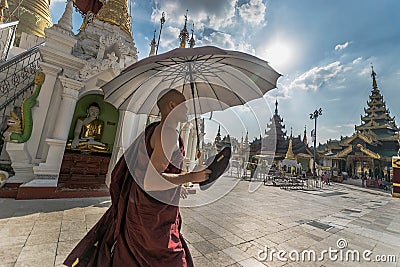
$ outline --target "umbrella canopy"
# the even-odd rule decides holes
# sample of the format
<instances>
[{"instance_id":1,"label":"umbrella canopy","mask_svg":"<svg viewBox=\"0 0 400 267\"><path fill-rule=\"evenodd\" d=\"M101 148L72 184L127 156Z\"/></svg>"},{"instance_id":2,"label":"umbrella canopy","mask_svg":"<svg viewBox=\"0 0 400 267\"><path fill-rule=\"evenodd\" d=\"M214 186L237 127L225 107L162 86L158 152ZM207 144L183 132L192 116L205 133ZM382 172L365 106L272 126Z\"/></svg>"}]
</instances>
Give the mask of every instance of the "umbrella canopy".
<instances>
[{"instance_id":1,"label":"umbrella canopy","mask_svg":"<svg viewBox=\"0 0 400 267\"><path fill-rule=\"evenodd\" d=\"M133 64L127 68L118 76L103 86L105 100L121 110L128 110L138 114L158 114L156 103L159 93L165 89L170 88L176 89L184 94L186 99L193 98L193 108L192 113L199 114L217 110L223 110L229 107L236 106L261 97L268 91L276 87L277 80L281 75L269 66L267 62L256 57L242 52L224 50L210 46L194 48L178 48L166 53L146 58Z\"/></svg>"}]
</instances>

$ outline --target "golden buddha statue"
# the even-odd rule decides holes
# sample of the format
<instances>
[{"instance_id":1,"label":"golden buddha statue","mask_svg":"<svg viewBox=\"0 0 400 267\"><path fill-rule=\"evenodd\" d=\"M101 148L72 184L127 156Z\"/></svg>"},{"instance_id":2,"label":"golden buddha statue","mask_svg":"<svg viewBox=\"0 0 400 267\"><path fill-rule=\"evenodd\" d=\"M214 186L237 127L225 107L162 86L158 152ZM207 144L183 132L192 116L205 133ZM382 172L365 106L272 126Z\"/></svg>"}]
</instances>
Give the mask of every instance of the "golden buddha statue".
<instances>
[{"instance_id":1,"label":"golden buddha statue","mask_svg":"<svg viewBox=\"0 0 400 267\"><path fill-rule=\"evenodd\" d=\"M100 142L104 127L104 122L98 118L100 112L100 108L98 104L94 102L88 106L87 112L87 116L85 117L78 118L75 128L74 133L74 139L67 144L67 148L81 150L88 150L98 152L108 152L109 150L108 145Z\"/></svg>"}]
</instances>

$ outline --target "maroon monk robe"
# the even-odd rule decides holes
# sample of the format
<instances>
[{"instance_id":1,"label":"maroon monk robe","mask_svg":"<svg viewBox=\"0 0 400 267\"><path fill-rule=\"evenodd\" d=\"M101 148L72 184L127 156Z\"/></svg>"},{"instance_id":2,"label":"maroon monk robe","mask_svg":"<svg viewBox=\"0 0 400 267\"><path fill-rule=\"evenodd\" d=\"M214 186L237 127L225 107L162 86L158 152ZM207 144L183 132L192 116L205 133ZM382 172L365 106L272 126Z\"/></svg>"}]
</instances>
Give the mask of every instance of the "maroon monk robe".
<instances>
[{"instance_id":1,"label":"maroon monk robe","mask_svg":"<svg viewBox=\"0 0 400 267\"><path fill-rule=\"evenodd\" d=\"M153 123L147 127L144 133L139 136L116 165L112 173L110 188L112 204L99 221L76 246L64 262L68 266L112 266L116 267L135 266L193 266L193 262L187 245L180 232L181 224L181 219L179 207L180 186L169 190L148 193L142 190L143 182L152 151L149 144L151 135L158 123ZM171 162L165 172L174 173L180 173L181 169L175 166L182 166L184 154L183 143L180 137L179 141L180 149L173 153Z\"/></svg>"}]
</instances>

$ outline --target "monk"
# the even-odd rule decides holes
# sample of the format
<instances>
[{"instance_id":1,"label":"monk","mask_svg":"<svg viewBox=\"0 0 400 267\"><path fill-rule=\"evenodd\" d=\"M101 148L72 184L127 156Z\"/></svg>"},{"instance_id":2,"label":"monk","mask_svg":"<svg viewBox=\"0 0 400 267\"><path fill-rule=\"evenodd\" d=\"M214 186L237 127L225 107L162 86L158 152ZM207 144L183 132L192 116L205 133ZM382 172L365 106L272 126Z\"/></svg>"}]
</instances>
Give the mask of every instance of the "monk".
<instances>
[{"instance_id":1,"label":"monk","mask_svg":"<svg viewBox=\"0 0 400 267\"><path fill-rule=\"evenodd\" d=\"M64 262L68 266L160 266L193 266L192 258L187 245L180 231L182 222L179 207L179 199L181 195L181 185L188 182L197 183L207 180L211 171L207 169L186 173L181 170L184 157L184 149L182 140L177 132L178 124L187 120L185 98L179 91L173 89L161 91L157 102L161 115L161 121L150 124L138 137L117 163L112 173L110 188L110 192L112 204L99 221L76 246Z\"/></svg>"}]
</instances>

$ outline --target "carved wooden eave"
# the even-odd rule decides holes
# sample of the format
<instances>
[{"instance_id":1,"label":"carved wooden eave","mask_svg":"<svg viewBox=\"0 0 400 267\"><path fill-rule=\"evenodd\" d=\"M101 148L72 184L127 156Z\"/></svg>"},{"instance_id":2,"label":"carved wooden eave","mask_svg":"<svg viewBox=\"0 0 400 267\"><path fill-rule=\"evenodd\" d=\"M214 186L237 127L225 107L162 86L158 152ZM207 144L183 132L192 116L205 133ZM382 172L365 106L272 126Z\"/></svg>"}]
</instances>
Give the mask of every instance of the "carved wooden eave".
<instances>
[{"instance_id":1,"label":"carved wooden eave","mask_svg":"<svg viewBox=\"0 0 400 267\"><path fill-rule=\"evenodd\" d=\"M346 156L353 151L353 150L352 146L349 146L340 152L336 154L336 157L344 157Z\"/></svg>"},{"instance_id":2,"label":"carved wooden eave","mask_svg":"<svg viewBox=\"0 0 400 267\"><path fill-rule=\"evenodd\" d=\"M386 129L397 130L397 127L393 127L395 126L392 124L384 124L382 125L366 126L367 125L356 126L356 130L360 131L365 130L369 130L369 129L373 130L380 129Z\"/></svg>"},{"instance_id":3,"label":"carved wooden eave","mask_svg":"<svg viewBox=\"0 0 400 267\"><path fill-rule=\"evenodd\" d=\"M360 144L357 144L357 146L360 150L361 151L365 154L371 157L371 158L378 159L378 160L381 159L381 156L378 154L364 147Z\"/></svg>"},{"instance_id":4,"label":"carved wooden eave","mask_svg":"<svg viewBox=\"0 0 400 267\"><path fill-rule=\"evenodd\" d=\"M399 140L399 136L398 135L394 135L392 136L380 138L381 141L397 141Z\"/></svg>"},{"instance_id":5,"label":"carved wooden eave","mask_svg":"<svg viewBox=\"0 0 400 267\"><path fill-rule=\"evenodd\" d=\"M375 144L374 143L374 140L370 137L369 137L362 133L358 132L356 133L355 133L350 137L346 139L341 142L341 146L346 146L351 145L351 142L357 138L359 138L365 142L371 145Z\"/></svg>"}]
</instances>

